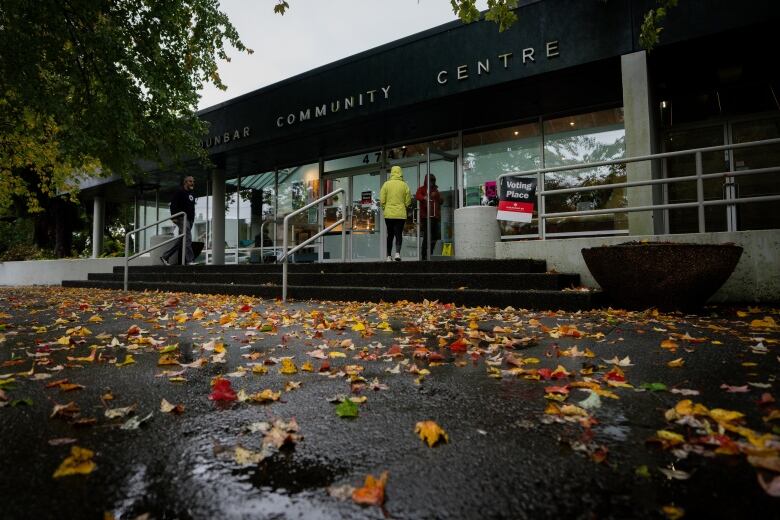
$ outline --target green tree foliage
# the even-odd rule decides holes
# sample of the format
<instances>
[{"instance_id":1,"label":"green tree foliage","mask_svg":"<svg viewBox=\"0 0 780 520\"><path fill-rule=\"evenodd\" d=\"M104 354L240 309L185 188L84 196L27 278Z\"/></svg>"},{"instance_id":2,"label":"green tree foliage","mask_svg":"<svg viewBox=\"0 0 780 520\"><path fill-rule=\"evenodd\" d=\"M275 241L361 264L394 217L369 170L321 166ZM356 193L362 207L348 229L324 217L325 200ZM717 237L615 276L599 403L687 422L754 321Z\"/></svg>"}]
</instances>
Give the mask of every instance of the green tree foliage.
<instances>
[{"instance_id":1,"label":"green tree foliage","mask_svg":"<svg viewBox=\"0 0 780 520\"><path fill-rule=\"evenodd\" d=\"M198 142L206 127L195 115L199 90L208 82L224 89L217 70L217 59L227 59L226 46L250 53L215 0L5 0L0 3L0 212L7 211L14 201L20 201L27 212L41 211L47 198L62 192L76 193L74 189L82 175L113 174L129 175L138 170L138 160L156 161L206 156Z\"/></svg>"}]
</instances>

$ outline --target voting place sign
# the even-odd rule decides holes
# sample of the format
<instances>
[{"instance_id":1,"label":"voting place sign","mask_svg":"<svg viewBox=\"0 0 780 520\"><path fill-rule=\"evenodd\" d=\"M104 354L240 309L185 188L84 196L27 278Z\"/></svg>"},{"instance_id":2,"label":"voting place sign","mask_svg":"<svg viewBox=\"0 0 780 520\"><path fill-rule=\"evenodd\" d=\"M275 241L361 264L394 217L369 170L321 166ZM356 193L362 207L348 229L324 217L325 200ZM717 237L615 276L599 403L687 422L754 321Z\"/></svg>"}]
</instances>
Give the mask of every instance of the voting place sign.
<instances>
[{"instance_id":1,"label":"voting place sign","mask_svg":"<svg viewBox=\"0 0 780 520\"><path fill-rule=\"evenodd\" d=\"M520 222L531 222L536 200L536 193L537 179L515 176L509 176L500 178L499 195L499 201L497 215L497 220L502 220Z\"/></svg>"}]
</instances>

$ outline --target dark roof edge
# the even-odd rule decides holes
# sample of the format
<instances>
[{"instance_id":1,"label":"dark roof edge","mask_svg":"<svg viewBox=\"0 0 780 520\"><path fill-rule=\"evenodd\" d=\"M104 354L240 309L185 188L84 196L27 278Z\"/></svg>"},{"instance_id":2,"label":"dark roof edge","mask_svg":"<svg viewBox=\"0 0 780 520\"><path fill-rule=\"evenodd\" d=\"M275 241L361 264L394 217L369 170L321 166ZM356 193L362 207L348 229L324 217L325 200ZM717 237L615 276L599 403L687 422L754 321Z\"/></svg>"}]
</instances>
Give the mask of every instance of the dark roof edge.
<instances>
[{"instance_id":1,"label":"dark roof edge","mask_svg":"<svg viewBox=\"0 0 780 520\"><path fill-rule=\"evenodd\" d=\"M242 100L246 98L262 94L263 92L281 88L290 83L319 74L327 70L336 68L345 64L378 54L390 49L398 47L420 40L426 39L441 33L465 27L469 25L457 19L452 21L381 45L318 67L246 93L242 94L230 99L197 111L196 115L201 116ZM528 5L538 3L545 0L520 0L518 9ZM472 23L495 23L485 21L484 17L485 11L483 11L480 20Z\"/></svg>"}]
</instances>

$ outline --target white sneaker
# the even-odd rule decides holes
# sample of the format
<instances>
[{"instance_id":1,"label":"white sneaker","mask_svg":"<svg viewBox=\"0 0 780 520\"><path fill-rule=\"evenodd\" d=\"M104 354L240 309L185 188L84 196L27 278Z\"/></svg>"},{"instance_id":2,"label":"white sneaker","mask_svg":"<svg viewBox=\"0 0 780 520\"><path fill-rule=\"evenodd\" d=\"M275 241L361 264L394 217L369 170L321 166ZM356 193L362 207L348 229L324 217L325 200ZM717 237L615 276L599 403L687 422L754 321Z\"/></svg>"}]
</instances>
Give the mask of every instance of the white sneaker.
<instances>
[{"instance_id":1,"label":"white sneaker","mask_svg":"<svg viewBox=\"0 0 780 520\"><path fill-rule=\"evenodd\" d=\"M387 262L391 262L392 261L392 257L391 256L387 256L386 259Z\"/></svg>"},{"instance_id":2,"label":"white sneaker","mask_svg":"<svg viewBox=\"0 0 780 520\"><path fill-rule=\"evenodd\" d=\"M401 257L399 253L395 253L394 260L398 262L402 261L401 260Z\"/></svg>"}]
</instances>

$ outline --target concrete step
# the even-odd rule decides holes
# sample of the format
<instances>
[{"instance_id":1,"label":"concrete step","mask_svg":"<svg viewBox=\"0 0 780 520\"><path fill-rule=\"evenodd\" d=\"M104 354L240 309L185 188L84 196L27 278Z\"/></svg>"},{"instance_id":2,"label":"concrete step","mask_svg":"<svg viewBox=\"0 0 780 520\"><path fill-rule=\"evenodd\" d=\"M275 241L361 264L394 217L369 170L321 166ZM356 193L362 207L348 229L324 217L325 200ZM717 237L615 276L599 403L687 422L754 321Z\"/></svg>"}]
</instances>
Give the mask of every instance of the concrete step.
<instances>
[{"instance_id":1,"label":"concrete step","mask_svg":"<svg viewBox=\"0 0 780 520\"><path fill-rule=\"evenodd\" d=\"M298 264L289 264L289 273L358 273L362 272L385 273L474 273L478 272L489 273L503 272L526 273L545 273L547 263L543 260L515 259L505 259L499 260L479 259L473 260L379 262L318 263ZM153 273L157 272L168 273L268 273L281 272L282 268L281 264L231 264L227 265L154 266L130 266L129 271L135 273ZM123 273L123 267L115 267L113 273Z\"/></svg>"},{"instance_id":2,"label":"concrete step","mask_svg":"<svg viewBox=\"0 0 780 520\"><path fill-rule=\"evenodd\" d=\"M551 290L520 290L467 288L458 290L426 287L418 288L403 288L348 286L288 286L288 299L307 299L348 301L384 301L393 302L401 300L415 301L432 300L460 305L505 307L510 306L517 308L579 310L591 309L601 305L601 293ZM142 290L199 293L208 294L246 295L267 298L280 298L282 291L280 286L275 284L267 285L216 283L198 283L148 282L134 281L129 283L129 290ZM85 281L63 281L63 287L87 287L113 289L123 289L123 282L115 280L89 280Z\"/></svg>"},{"instance_id":3,"label":"concrete step","mask_svg":"<svg viewBox=\"0 0 780 520\"><path fill-rule=\"evenodd\" d=\"M559 290L579 285L579 275L573 274L545 273L394 273L359 272L353 273L301 273L293 272L288 275L288 284L298 286L348 286L354 284L365 287L409 288L438 288L449 289L468 288L472 289ZM133 271L129 273L128 280L133 282L208 283L230 283L242 285L264 285L269 284L282 285L282 273L265 273L233 272L229 273L158 271L144 273ZM91 273L88 280L105 281L123 281L123 275L110 273Z\"/></svg>"}]
</instances>

